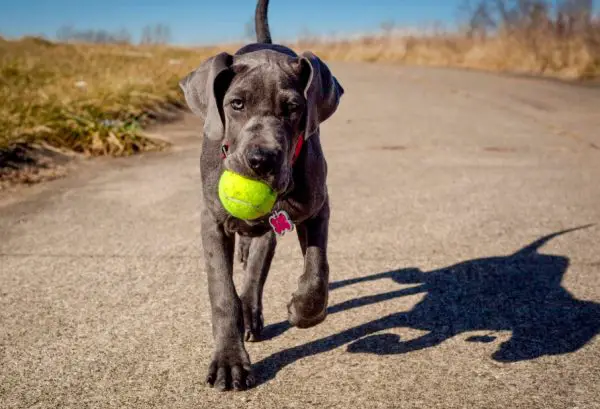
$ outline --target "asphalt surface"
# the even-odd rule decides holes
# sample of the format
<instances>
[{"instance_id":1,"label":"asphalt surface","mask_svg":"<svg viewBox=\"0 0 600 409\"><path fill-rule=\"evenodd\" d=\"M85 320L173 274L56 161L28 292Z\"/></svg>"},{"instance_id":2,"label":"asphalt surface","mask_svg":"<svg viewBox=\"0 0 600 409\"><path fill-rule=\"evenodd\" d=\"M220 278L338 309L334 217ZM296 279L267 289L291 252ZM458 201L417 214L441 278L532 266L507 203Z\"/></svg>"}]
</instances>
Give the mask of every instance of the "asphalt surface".
<instances>
[{"instance_id":1,"label":"asphalt surface","mask_svg":"<svg viewBox=\"0 0 600 409\"><path fill-rule=\"evenodd\" d=\"M553 82L459 71L356 64L331 65L346 90L340 110L322 128L322 139L328 160L331 202L330 247L331 285L329 317L322 325L302 331L286 325L286 307L303 265L294 234L280 239L264 298L267 341L247 345L260 384L251 391L218 393L203 384L212 346L208 298L200 246L199 123L192 119L153 130L176 142L173 151L116 160L98 160L80 167L66 178L11 193L0 205L0 408L229 408L600 408L600 146L600 89ZM243 274L236 264L236 281Z\"/></svg>"}]
</instances>

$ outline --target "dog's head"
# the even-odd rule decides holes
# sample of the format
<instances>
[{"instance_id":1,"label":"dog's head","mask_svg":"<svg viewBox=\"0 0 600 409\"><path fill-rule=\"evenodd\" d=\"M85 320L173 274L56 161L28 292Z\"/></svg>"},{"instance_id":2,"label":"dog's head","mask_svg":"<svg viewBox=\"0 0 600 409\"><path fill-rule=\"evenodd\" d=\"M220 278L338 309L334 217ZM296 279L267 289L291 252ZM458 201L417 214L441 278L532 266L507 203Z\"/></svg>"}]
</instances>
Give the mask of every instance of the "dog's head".
<instances>
[{"instance_id":1,"label":"dog's head","mask_svg":"<svg viewBox=\"0 0 600 409\"><path fill-rule=\"evenodd\" d=\"M270 50L261 50L237 55L221 53L202 63L197 69L186 76L180 83L188 105L193 112L204 119L204 137L227 145L227 156L224 163L225 167L241 174L263 180L281 194L290 186L292 161L298 137L308 138L317 131L319 124L334 114L344 90L324 63L310 51L298 56Z\"/></svg>"}]
</instances>

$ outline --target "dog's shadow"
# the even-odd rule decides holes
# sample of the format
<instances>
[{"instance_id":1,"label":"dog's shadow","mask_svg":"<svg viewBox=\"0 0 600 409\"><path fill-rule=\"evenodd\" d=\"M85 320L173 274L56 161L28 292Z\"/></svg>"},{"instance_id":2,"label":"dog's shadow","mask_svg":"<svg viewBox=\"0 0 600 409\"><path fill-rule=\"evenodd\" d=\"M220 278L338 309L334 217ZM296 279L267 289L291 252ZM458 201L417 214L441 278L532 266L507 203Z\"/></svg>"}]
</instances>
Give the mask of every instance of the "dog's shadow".
<instances>
[{"instance_id":1,"label":"dog's shadow","mask_svg":"<svg viewBox=\"0 0 600 409\"><path fill-rule=\"evenodd\" d=\"M423 272L418 269L402 269L330 283L330 289L334 290L345 286L373 280L389 279L400 284L417 284L416 286L350 300L329 307L328 314L332 314L412 294L423 293L424 297L413 309L392 314L314 341L278 352L256 363L255 369L259 384L271 379L284 367L305 357L332 350L346 344L348 352L372 353L381 355L400 354L434 346L458 334L481 330L513 332L510 339L501 343L491 358L501 362L512 362L532 359L545 355L563 354L579 350L600 331L600 304L576 299L560 285L570 260L564 256L540 254L537 250L551 239L567 232L588 227L584 226L545 236L510 255L471 260L430 272ZM425 335L404 342L395 334L373 334L396 327L406 327L426 331ZM264 340L280 335L289 328L287 321L265 327ZM466 338L470 342L493 342L496 337L485 335Z\"/></svg>"}]
</instances>

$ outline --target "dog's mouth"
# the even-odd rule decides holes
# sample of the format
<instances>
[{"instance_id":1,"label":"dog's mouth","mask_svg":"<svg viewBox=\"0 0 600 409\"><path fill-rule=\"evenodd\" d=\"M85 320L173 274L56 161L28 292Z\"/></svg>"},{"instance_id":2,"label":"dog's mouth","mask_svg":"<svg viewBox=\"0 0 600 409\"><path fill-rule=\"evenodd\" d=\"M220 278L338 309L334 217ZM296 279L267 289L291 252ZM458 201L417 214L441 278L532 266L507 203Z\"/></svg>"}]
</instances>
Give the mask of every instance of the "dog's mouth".
<instances>
[{"instance_id":1,"label":"dog's mouth","mask_svg":"<svg viewBox=\"0 0 600 409\"><path fill-rule=\"evenodd\" d=\"M293 182L291 176L291 171L287 169L283 166L271 171L264 175L260 175L255 172L246 164L242 161L238 160L235 155L231 155L224 159L224 165L225 169L232 171L248 178L260 181L267 184L279 197L289 192L293 186Z\"/></svg>"}]
</instances>

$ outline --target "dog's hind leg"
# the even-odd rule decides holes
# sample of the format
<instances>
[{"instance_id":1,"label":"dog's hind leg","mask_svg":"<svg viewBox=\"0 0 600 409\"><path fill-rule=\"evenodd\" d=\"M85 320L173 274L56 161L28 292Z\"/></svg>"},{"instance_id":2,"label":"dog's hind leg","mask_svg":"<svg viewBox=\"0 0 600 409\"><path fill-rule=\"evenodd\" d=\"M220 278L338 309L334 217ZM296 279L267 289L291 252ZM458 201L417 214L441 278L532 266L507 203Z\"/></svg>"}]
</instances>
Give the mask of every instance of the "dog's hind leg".
<instances>
[{"instance_id":1,"label":"dog's hind leg","mask_svg":"<svg viewBox=\"0 0 600 409\"><path fill-rule=\"evenodd\" d=\"M313 218L305 221L297 226L297 232L304 259L304 271L298 282L298 287L288 305L288 319L291 324L300 328L306 328L314 326L322 322L327 316L329 269L327 257L328 226L329 220L329 206L327 201L320 212Z\"/></svg>"},{"instance_id":2,"label":"dog's hind leg","mask_svg":"<svg viewBox=\"0 0 600 409\"><path fill-rule=\"evenodd\" d=\"M275 251L276 245L276 240L275 235L271 230L264 235L250 239L244 238L240 239L239 251L246 254L238 256L244 261L245 276L241 296L245 330L245 340L250 341L256 341L260 340L260 335L264 325L262 310L262 302L263 290Z\"/></svg>"}]
</instances>

